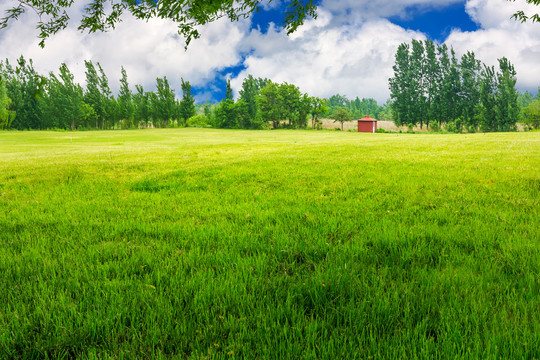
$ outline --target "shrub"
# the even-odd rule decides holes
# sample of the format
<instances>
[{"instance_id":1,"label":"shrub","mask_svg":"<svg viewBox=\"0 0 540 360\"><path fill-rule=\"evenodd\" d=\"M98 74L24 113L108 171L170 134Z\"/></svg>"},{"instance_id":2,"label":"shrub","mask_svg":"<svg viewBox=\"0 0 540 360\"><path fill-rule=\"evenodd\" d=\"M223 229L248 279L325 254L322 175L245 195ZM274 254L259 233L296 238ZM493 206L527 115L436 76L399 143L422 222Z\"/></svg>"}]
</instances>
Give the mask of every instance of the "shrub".
<instances>
[{"instance_id":1,"label":"shrub","mask_svg":"<svg viewBox=\"0 0 540 360\"><path fill-rule=\"evenodd\" d=\"M189 127L196 127L200 128L211 127L205 115L204 114L200 114L192 117L187 120L186 125Z\"/></svg>"},{"instance_id":2,"label":"shrub","mask_svg":"<svg viewBox=\"0 0 540 360\"><path fill-rule=\"evenodd\" d=\"M457 128L455 123L453 122L448 122L445 126L445 130L448 132L458 133L459 132Z\"/></svg>"}]
</instances>

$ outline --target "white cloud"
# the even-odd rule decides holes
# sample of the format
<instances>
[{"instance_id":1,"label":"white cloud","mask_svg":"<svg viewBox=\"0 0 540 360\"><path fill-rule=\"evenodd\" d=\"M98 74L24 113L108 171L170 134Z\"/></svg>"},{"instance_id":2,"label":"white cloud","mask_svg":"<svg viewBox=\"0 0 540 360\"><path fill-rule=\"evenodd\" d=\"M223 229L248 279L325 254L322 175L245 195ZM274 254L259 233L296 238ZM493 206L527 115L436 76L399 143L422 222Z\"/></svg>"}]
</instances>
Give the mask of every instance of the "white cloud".
<instances>
[{"instance_id":1,"label":"white cloud","mask_svg":"<svg viewBox=\"0 0 540 360\"><path fill-rule=\"evenodd\" d=\"M463 32L459 30L454 30L445 41L446 45L452 46L458 54L462 54L469 50L474 51L477 57L490 66L497 65L497 58L506 57L515 65L517 73L517 87L521 90L536 91L540 85L540 23L519 23L510 17L518 10L523 10L528 14L538 11L538 6L528 5L523 1L511 2L504 0L468 0L466 7L468 13L479 25L482 29L472 32Z\"/></svg>"},{"instance_id":2,"label":"white cloud","mask_svg":"<svg viewBox=\"0 0 540 360\"><path fill-rule=\"evenodd\" d=\"M428 0L389 0L376 2L367 0L324 0L319 8L319 19L309 21L296 33L289 37L272 27L264 34L254 30L246 40L253 51L244 62L247 69L231 82L237 92L241 87L242 80L248 73L258 77L266 77L279 82L285 81L298 85L304 92L325 97L338 93L353 97L372 97L382 103L389 97L388 80L393 74L394 53L400 43L425 38L424 34L406 30L382 18L406 13L407 6L426 7L446 6L457 1L453 0L434 1ZM522 24L510 18L517 9L523 9L527 13L537 12L537 7L520 2L515 3L504 0L467 0L466 11L482 29L472 32L454 30L445 42L454 48L459 56L470 49L483 61L490 65L495 65L498 58L505 56L515 65L518 73L518 89L534 91L540 84L540 72L538 68L540 57L540 24Z\"/></svg>"},{"instance_id":3,"label":"white cloud","mask_svg":"<svg viewBox=\"0 0 540 360\"><path fill-rule=\"evenodd\" d=\"M394 16L407 17L411 15L408 9L412 7L421 8L425 10L436 8L441 8L454 3L462 2L464 0L380 0L376 1L370 0L322 0L321 7L332 13L335 21L353 23L361 23L376 18L385 18Z\"/></svg>"},{"instance_id":4,"label":"white cloud","mask_svg":"<svg viewBox=\"0 0 540 360\"><path fill-rule=\"evenodd\" d=\"M244 66L245 70L231 80L234 89L238 91L245 76L267 77L275 81L293 83L312 95L325 97L338 93L353 97L372 97L383 103L388 97L388 79L392 74L395 50L400 43L426 37L420 32L406 30L388 21L385 17L410 15L410 7L427 9L446 6L463 0L323 0L319 9L318 19L309 21L289 38L273 24L265 33L251 27L250 20L233 23L223 19L202 28L202 38L193 41L185 53L183 39L178 37L176 27L172 22L153 19L147 23L128 17L109 33L81 34L73 24L48 40L45 49L39 49L35 27L36 15L29 12L0 32L0 46L3 56L13 61L21 55L34 59L37 70L42 73L56 71L62 62L66 62L80 83L85 84L84 59L100 62L108 75L113 89L117 89L121 65L126 68L130 85L143 84L148 91L154 88L156 77L166 75L174 88L179 92L181 76L194 86L206 88L206 92L199 96L200 101L208 99L217 79L221 80L221 70L234 66ZM524 1L511 2L504 0L466 0L466 11L482 29L472 32L453 31L445 42L460 54L472 49L479 59L493 66L499 57L506 56L514 63L518 72L518 88L534 90L540 85L538 66L540 56L540 24L521 24L509 18L516 9L523 9L527 13L537 12L537 6L526 5ZM77 0L72 15L78 21L83 1ZM275 7L281 1L275 0L266 6ZM9 2L1 1L0 11Z\"/></svg>"},{"instance_id":5,"label":"white cloud","mask_svg":"<svg viewBox=\"0 0 540 360\"><path fill-rule=\"evenodd\" d=\"M409 41L413 38L420 39L426 38L423 34L406 30L383 19L367 22L360 26L344 25L337 27L327 27L329 14L321 8L319 19L308 22L302 30L290 37L272 27L264 34L254 30L247 40L254 49L253 53L246 57L244 64L247 68L231 81L236 92L241 88L242 80L249 74L259 77L269 78L277 82L287 82L295 84L303 91L315 96L326 97L339 93L352 97L372 97L383 103L388 96L388 79L391 75L395 51L400 43Z\"/></svg>"},{"instance_id":6,"label":"white cloud","mask_svg":"<svg viewBox=\"0 0 540 360\"><path fill-rule=\"evenodd\" d=\"M177 28L174 22L152 19L146 23L135 19L128 14L113 32L88 34L76 30L76 21L63 30L47 39L44 50L38 46L38 32L34 28L37 18L31 12L25 14L18 20L0 32L0 46L2 50L2 57L14 61L21 55L33 59L36 69L41 73L56 72L63 61L67 64L78 82L85 84L85 73L84 60L90 60L101 63L108 76L111 87L115 90L119 87L120 69L123 65L126 69L129 82L134 89L134 84L143 84L146 89L154 89L156 77L166 76L173 87L179 92L181 76L195 86L205 86L215 78L219 70L236 65L242 61L241 51L242 43L250 27L250 20L231 23L226 19L222 19L201 28L201 38L192 42L186 52L184 48L185 41L177 33ZM80 16L76 15L81 11L80 3L70 11L72 19L79 20Z\"/></svg>"}]
</instances>

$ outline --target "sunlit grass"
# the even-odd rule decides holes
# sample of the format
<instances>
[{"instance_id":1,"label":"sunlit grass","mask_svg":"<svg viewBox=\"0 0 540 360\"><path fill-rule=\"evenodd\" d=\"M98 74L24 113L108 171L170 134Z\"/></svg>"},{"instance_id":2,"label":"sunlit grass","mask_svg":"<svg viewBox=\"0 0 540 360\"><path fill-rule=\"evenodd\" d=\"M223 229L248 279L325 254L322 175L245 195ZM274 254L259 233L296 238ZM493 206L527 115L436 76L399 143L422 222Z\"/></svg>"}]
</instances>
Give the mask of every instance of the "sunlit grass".
<instances>
[{"instance_id":1,"label":"sunlit grass","mask_svg":"<svg viewBox=\"0 0 540 360\"><path fill-rule=\"evenodd\" d=\"M540 133L446 135L374 134L304 131L234 131L181 129L101 132L0 132L0 290L0 358L12 358L325 358L540 358L540 246L539 241Z\"/></svg>"}]
</instances>

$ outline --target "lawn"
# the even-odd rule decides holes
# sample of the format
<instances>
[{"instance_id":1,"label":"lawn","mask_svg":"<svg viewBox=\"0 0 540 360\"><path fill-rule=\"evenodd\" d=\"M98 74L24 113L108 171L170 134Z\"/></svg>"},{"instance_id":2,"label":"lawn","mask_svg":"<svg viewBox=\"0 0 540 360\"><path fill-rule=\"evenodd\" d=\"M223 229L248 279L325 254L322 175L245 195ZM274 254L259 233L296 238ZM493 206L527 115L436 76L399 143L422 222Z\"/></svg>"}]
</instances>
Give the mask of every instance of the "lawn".
<instances>
[{"instance_id":1,"label":"lawn","mask_svg":"<svg viewBox=\"0 0 540 360\"><path fill-rule=\"evenodd\" d=\"M0 132L0 358L165 359L212 359L216 358L275 359L390 359L401 358L540 359L540 133L443 135L425 134L365 134L331 131L232 131L201 129L137 130L133 131L51 132Z\"/></svg>"}]
</instances>

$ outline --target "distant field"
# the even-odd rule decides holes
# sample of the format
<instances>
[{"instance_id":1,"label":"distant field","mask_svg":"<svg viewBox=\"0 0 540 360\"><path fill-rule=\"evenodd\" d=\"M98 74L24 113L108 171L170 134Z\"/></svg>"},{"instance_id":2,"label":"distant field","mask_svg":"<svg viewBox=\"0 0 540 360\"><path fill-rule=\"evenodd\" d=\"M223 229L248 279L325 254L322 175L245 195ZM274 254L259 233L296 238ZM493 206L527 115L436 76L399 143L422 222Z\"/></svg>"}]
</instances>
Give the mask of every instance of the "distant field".
<instances>
[{"instance_id":1,"label":"distant field","mask_svg":"<svg viewBox=\"0 0 540 360\"><path fill-rule=\"evenodd\" d=\"M540 133L445 135L421 134L365 134L325 131L230 131L189 129L157 130L71 132L0 132L0 358L191 359L237 358L360 359L401 358L540 359Z\"/></svg>"}]
</instances>

